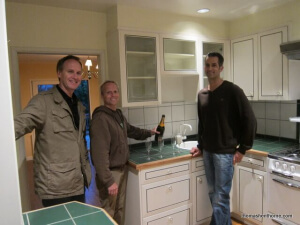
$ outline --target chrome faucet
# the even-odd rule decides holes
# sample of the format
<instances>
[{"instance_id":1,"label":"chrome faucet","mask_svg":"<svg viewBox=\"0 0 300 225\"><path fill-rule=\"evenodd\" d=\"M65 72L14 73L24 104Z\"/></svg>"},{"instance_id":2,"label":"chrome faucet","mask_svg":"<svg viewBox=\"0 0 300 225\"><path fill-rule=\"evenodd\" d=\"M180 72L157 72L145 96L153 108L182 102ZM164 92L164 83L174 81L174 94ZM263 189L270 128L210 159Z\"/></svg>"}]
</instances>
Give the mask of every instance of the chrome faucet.
<instances>
[{"instance_id":1,"label":"chrome faucet","mask_svg":"<svg viewBox=\"0 0 300 225\"><path fill-rule=\"evenodd\" d=\"M186 134L187 129L189 129L189 131L192 131L192 126L189 124L181 124L180 127L180 133L182 137L182 141L183 140L187 139Z\"/></svg>"}]
</instances>

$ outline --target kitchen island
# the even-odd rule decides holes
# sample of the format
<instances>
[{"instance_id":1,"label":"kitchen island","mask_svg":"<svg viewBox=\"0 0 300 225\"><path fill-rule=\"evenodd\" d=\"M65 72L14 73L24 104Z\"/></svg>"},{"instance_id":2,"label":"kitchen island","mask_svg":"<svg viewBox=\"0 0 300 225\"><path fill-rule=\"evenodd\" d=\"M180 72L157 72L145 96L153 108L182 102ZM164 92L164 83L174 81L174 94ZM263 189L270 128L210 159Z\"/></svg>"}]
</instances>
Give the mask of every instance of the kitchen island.
<instances>
[{"instance_id":1,"label":"kitchen island","mask_svg":"<svg viewBox=\"0 0 300 225\"><path fill-rule=\"evenodd\" d=\"M143 145L131 147L131 153L129 163L129 169L127 190L126 213L126 225L157 225L164 224L181 225L186 224L190 225L203 224L209 222L211 214L211 208L207 192L208 193L202 157L192 157L188 150L182 150L174 155L171 145L165 145L162 151L163 158L161 159L157 146L153 146L150 155L150 160L148 160L147 152ZM270 152L276 151L296 144L295 142L270 138L257 138L254 143L253 149L249 150L240 164L244 167L247 166L259 169L266 167L267 157ZM238 201L233 207L234 211L239 211L240 205ZM235 195L243 192L237 191L232 198L236 200L240 196ZM259 172L257 177L261 178L264 173ZM234 184L235 188L240 185Z\"/></svg>"}]
</instances>

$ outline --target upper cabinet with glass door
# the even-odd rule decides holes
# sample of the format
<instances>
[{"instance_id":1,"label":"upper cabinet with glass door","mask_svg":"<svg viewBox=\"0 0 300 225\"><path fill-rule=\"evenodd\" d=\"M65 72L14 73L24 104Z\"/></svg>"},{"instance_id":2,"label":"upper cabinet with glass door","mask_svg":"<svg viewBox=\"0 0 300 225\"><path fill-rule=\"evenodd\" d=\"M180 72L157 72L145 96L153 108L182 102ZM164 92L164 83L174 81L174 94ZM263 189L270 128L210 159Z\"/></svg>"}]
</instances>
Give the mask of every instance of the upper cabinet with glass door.
<instances>
[{"instance_id":1,"label":"upper cabinet with glass door","mask_svg":"<svg viewBox=\"0 0 300 225\"><path fill-rule=\"evenodd\" d=\"M156 50L156 38L154 37L137 36L129 35L125 35L126 55L126 66L127 88L127 97L129 103L135 102L156 101L158 100L157 63Z\"/></svg>"},{"instance_id":2,"label":"upper cabinet with glass door","mask_svg":"<svg viewBox=\"0 0 300 225\"><path fill-rule=\"evenodd\" d=\"M185 38L172 36L173 37L163 37L161 38L162 64L162 74L198 74L197 57L197 43L196 39L189 38Z\"/></svg>"},{"instance_id":3,"label":"upper cabinet with glass door","mask_svg":"<svg viewBox=\"0 0 300 225\"><path fill-rule=\"evenodd\" d=\"M114 80L120 84L121 96L121 107L152 105L158 104L160 100L160 93L159 89L160 85L160 81L158 75L158 36L154 34L148 33L127 31L117 31L108 35L108 54L109 78Z\"/></svg>"}]
</instances>

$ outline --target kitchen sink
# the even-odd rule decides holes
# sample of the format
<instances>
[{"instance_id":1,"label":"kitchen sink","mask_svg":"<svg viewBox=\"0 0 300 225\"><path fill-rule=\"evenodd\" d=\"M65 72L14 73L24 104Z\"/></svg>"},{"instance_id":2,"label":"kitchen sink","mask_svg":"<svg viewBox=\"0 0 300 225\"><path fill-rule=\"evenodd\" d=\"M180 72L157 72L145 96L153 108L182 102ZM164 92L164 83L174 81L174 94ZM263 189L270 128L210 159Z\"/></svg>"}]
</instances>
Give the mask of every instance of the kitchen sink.
<instances>
[{"instance_id":1,"label":"kitchen sink","mask_svg":"<svg viewBox=\"0 0 300 225\"><path fill-rule=\"evenodd\" d=\"M190 151L192 148L193 147L197 147L198 141L188 141L184 142L179 145L177 145L178 148Z\"/></svg>"}]
</instances>

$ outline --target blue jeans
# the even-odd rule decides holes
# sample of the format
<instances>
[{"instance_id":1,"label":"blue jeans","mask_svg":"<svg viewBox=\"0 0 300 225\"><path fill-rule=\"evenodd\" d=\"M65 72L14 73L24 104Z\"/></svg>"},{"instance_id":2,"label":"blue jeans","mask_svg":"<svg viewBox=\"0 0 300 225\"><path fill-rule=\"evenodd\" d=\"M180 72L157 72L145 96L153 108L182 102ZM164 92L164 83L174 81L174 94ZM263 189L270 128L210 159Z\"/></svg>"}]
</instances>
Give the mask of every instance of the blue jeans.
<instances>
[{"instance_id":1,"label":"blue jeans","mask_svg":"<svg viewBox=\"0 0 300 225\"><path fill-rule=\"evenodd\" d=\"M230 192L232 184L232 180L234 171L233 162L233 154L220 154L210 153L204 150L203 153L203 157L205 170L208 186L209 192L209 196L211 203L213 211L212 217L210 225L231 225L230 206Z\"/></svg>"}]
</instances>

